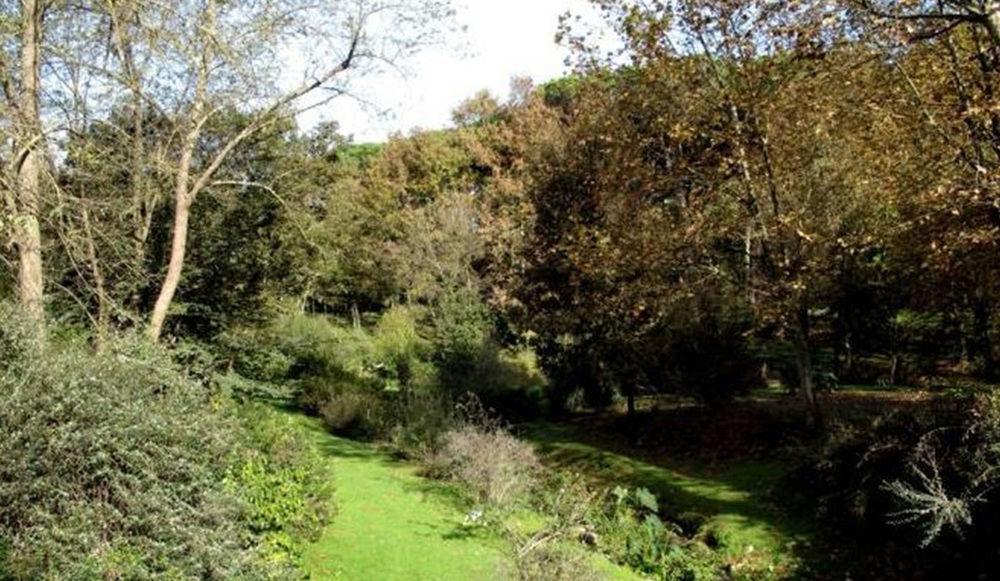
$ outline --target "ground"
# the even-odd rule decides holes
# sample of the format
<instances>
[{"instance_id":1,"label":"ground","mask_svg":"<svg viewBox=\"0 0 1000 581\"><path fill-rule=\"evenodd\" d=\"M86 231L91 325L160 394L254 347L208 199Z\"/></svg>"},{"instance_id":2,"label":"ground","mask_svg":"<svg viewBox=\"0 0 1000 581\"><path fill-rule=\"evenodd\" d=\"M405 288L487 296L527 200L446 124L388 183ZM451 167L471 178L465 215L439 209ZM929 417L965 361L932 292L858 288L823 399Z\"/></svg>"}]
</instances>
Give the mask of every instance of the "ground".
<instances>
[{"instance_id":1,"label":"ground","mask_svg":"<svg viewBox=\"0 0 1000 581\"><path fill-rule=\"evenodd\" d=\"M519 427L519 434L534 443L549 466L575 471L605 486L646 487L657 495L669 518L702 518L731 566L771 572L767 577L809 576L823 547L811 518L789 512L775 501L774 488L793 463L789 459L761 452L761 448L786 446L788 442L764 437L777 433L793 437L800 422L789 399L750 397L731 409L709 410L695 406L669 404L645 411L640 423L615 413L587 415L559 423L541 422ZM315 420L302 420L309 438L314 438L329 459L335 484L337 512L331 524L305 555L307 570L315 580L342 579L357 581L503 579L512 577L511 548L498 533L462 523L471 508L454 487L421 477L416 466L401 461L366 444L332 436ZM866 416L890 409L930 403L912 392L892 394L858 389L825 396L828 412L835 418ZM634 575L595 556L594 564L612 579L635 579Z\"/></svg>"},{"instance_id":2,"label":"ground","mask_svg":"<svg viewBox=\"0 0 1000 581\"><path fill-rule=\"evenodd\" d=\"M630 452L616 447L613 439L597 430L592 423L534 424L525 430L525 436L536 443L544 458L550 465L579 472L602 484L644 487L656 494L664 511L672 518L704 518L718 541L727 560L735 566L770 570L775 576L784 577L799 567L802 552L808 551L812 535L809 523L785 514L768 500L770 489L787 469L781 462L766 460L736 460L708 463L661 454L642 455L637 451Z\"/></svg>"},{"instance_id":3,"label":"ground","mask_svg":"<svg viewBox=\"0 0 1000 581\"><path fill-rule=\"evenodd\" d=\"M512 550L500 536L483 527L464 525L469 508L453 487L421 477L416 466L399 460L369 445L330 435L315 421L303 419L306 436L315 438L330 464L336 488L336 515L319 540L311 545L305 555L306 570L314 580L385 581L434 581L503 580L515 577L510 557ZM592 561L594 567L612 581L630 581L639 579L636 575L612 564L595 554Z\"/></svg>"},{"instance_id":4,"label":"ground","mask_svg":"<svg viewBox=\"0 0 1000 581\"><path fill-rule=\"evenodd\" d=\"M462 526L464 515L459 503L447 486L421 478L413 466L399 462L367 445L329 435L316 424L311 424L310 431L330 460L336 486L336 513L334 519L318 541L310 547L305 557L307 570L315 580L340 579L355 581L465 581L471 579L492 579L507 565L502 540L479 528Z\"/></svg>"}]
</instances>

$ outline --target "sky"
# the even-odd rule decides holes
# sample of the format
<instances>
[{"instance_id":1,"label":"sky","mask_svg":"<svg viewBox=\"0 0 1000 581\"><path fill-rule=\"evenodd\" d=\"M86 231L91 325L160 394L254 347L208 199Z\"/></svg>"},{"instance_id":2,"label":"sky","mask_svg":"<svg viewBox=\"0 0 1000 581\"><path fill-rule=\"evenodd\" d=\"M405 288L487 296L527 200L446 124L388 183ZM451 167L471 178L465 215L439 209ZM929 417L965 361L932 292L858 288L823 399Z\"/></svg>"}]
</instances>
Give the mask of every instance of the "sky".
<instances>
[{"instance_id":1,"label":"sky","mask_svg":"<svg viewBox=\"0 0 1000 581\"><path fill-rule=\"evenodd\" d=\"M498 97L507 97L512 77L528 76L540 83L561 76L566 72L567 50L554 42L559 16L567 11L584 12L587 8L586 0L455 0L457 24L461 30L451 33L442 45L427 48L407 63L408 72L405 77L398 72L386 72L358 80L352 89L375 106L364 106L359 100L342 98L310 114L300 122L307 127L321 120L336 120L343 134L353 136L355 142L383 141L394 132L407 133L414 128L435 129L450 126L451 111L465 99L485 88Z\"/></svg>"}]
</instances>

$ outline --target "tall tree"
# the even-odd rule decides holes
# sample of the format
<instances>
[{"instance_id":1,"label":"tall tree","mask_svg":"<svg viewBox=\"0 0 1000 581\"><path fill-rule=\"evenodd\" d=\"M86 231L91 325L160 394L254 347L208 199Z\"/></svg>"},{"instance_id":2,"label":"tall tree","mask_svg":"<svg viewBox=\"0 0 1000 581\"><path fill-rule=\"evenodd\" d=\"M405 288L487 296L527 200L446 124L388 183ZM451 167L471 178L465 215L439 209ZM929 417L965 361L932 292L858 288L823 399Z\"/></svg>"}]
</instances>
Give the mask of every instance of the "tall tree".
<instances>
[{"instance_id":1,"label":"tall tree","mask_svg":"<svg viewBox=\"0 0 1000 581\"><path fill-rule=\"evenodd\" d=\"M18 282L20 301L28 312L40 322L44 316L44 280L40 218L40 195L44 160L40 92L40 85L46 11L49 5L43 0L23 0L16 14L5 15L14 19L17 33L12 40L17 64L13 64L7 53L0 56L0 80L6 101L8 123L13 139L6 165L7 174L4 186L11 191L4 197L7 202L12 224L12 238L18 253Z\"/></svg>"}]
</instances>

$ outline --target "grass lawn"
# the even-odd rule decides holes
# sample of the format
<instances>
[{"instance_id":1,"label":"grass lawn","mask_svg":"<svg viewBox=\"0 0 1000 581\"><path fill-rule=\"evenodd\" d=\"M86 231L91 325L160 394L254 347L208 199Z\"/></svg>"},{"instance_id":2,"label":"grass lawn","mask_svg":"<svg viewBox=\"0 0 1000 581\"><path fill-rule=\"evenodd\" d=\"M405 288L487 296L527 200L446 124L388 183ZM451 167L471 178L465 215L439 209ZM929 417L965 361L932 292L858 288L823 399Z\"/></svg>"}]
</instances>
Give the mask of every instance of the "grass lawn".
<instances>
[{"instance_id":1,"label":"grass lawn","mask_svg":"<svg viewBox=\"0 0 1000 581\"><path fill-rule=\"evenodd\" d=\"M446 484L420 477L415 466L399 461L369 445L329 435L315 420L303 419L306 434L315 438L320 448L330 459L335 486L336 514L320 539L307 550L305 557L306 570L315 580L384 581L481 581L514 578L510 547L503 539L484 528L462 526L468 508L455 489ZM592 565L608 579L626 581L640 579L637 575L613 564L597 554L590 554Z\"/></svg>"},{"instance_id":2,"label":"grass lawn","mask_svg":"<svg viewBox=\"0 0 1000 581\"><path fill-rule=\"evenodd\" d=\"M502 540L483 529L462 527L464 512L457 497L446 485L424 479L417 475L414 467L397 461L365 444L331 436L316 423L309 422L308 429L331 460L337 509L332 522L319 540L310 547L305 556L307 570L315 580L341 579L352 581L432 581L495 579L506 567L505 547Z\"/></svg>"},{"instance_id":3,"label":"grass lawn","mask_svg":"<svg viewBox=\"0 0 1000 581\"><path fill-rule=\"evenodd\" d=\"M548 464L578 472L603 484L645 487L655 493L668 514L675 516L692 512L705 516L722 545L722 550L731 561L773 570L776 576L792 575L798 567L804 553L809 553L810 526L788 516L765 499L766 493L786 468L775 461L737 460L710 466L662 456L648 457L612 446L582 426L540 423L528 427L525 436L535 443Z\"/></svg>"}]
</instances>

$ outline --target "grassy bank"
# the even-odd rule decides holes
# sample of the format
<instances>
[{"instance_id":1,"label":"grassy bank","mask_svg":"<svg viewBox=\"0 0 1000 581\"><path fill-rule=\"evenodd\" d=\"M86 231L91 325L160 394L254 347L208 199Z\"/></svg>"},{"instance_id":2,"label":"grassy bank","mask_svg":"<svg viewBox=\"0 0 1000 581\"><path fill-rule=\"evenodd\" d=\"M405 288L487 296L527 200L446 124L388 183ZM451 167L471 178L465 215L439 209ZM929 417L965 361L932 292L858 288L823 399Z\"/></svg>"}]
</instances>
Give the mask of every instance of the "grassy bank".
<instances>
[{"instance_id":1,"label":"grassy bank","mask_svg":"<svg viewBox=\"0 0 1000 581\"><path fill-rule=\"evenodd\" d=\"M777 578L803 573L809 552L812 532L808 523L787 514L768 500L768 492L787 468L778 461L745 459L709 464L627 449L610 438L602 438L582 425L538 423L527 427L524 435L536 444L546 462L553 466L578 472L600 483L644 487L655 493L669 517L683 519L704 518L718 544L718 548L735 567L749 567L771 571Z\"/></svg>"}]
</instances>

